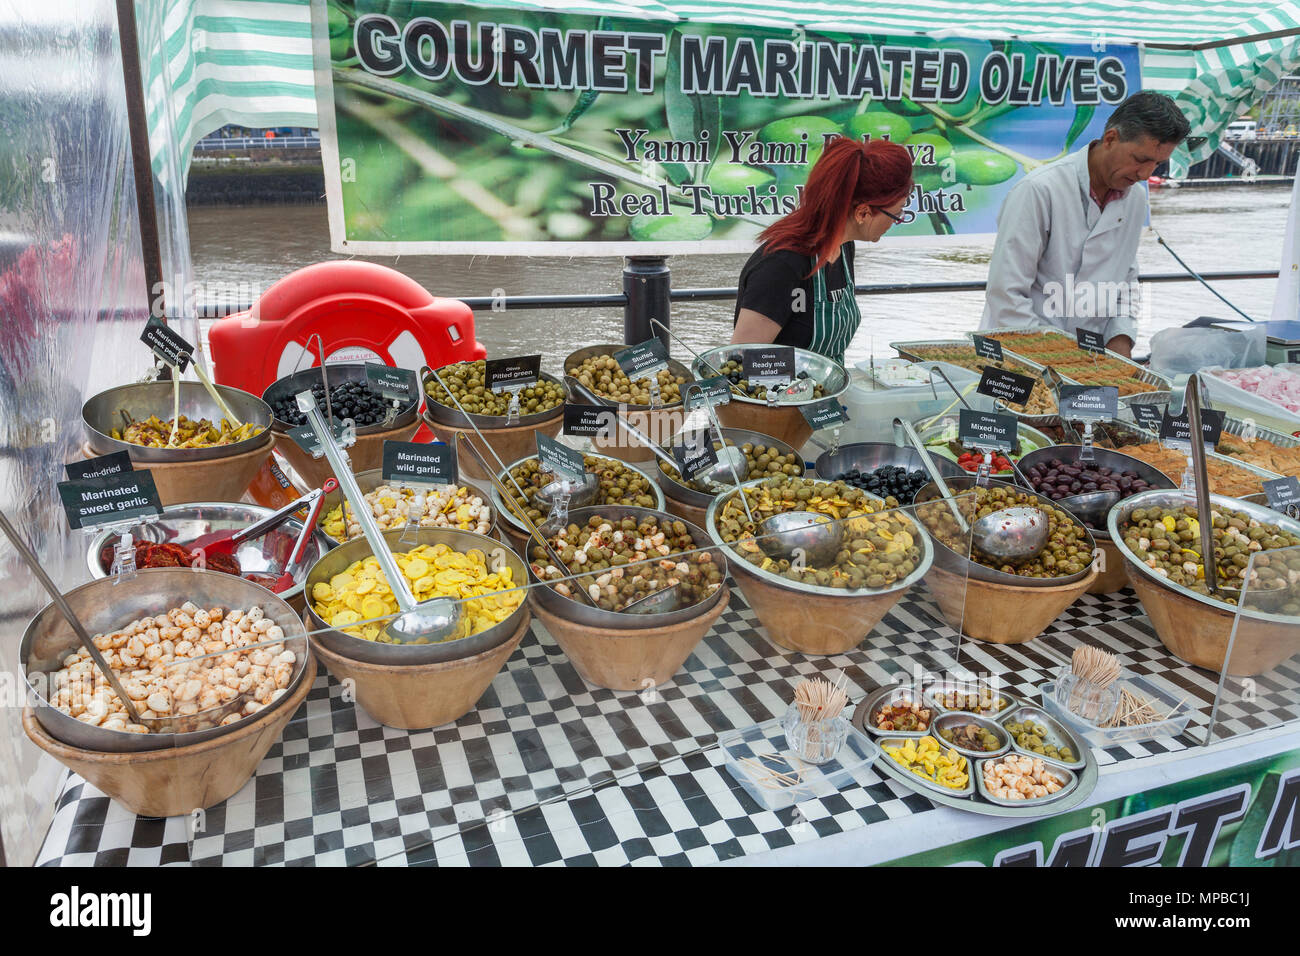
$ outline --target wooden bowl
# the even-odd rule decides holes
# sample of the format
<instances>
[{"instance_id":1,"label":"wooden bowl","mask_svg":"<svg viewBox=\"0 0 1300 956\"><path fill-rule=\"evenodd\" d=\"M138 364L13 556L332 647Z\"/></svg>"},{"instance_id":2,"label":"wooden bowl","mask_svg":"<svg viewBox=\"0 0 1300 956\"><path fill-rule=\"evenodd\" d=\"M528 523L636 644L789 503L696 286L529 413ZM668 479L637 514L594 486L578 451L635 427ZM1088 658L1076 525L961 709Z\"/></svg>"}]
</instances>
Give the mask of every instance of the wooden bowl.
<instances>
[{"instance_id":1,"label":"wooden bowl","mask_svg":"<svg viewBox=\"0 0 1300 956\"><path fill-rule=\"evenodd\" d=\"M619 414L630 424L647 437L658 441L662 445L667 444L686 419L682 406L679 402L672 406L650 409L620 405ZM612 438L604 438L599 435L591 437L594 452L629 463L649 461L655 457L651 449L630 436L625 430L616 426Z\"/></svg>"},{"instance_id":2,"label":"wooden bowl","mask_svg":"<svg viewBox=\"0 0 1300 956\"><path fill-rule=\"evenodd\" d=\"M514 633L503 643L473 656L437 663L418 665L384 665L361 662L334 653L311 637L312 647L331 674L341 681L351 680L354 684L357 704L380 724L401 729L425 729L454 722L473 708L528 631L530 615L524 612Z\"/></svg>"},{"instance_id":3,"label":"wooden bowl","mask_svg":"<svg viewBox=\"0 0 1300 956\"><path fill-rule=\"evenodd\" d=\"M697 507L667 496L664 510L673 515L698 526L705 527L708 511L708 507Z\"/></svg>"},{"instance_id":4,"label":"wooden bowl","mask_svg":"<svg viewBox=\"0 0 1300 956\"><path fill-rule=\"evenodd\" d=\"M1068 607L1093 586L1099 573L1095 567L1085 577L1067 584L1054 586L1019 586L990 582L964 576L942 568L935 562L924 580L934 597L945 620L952 628L975 640L999 644L1025 643L1038 636Z\"/></svg>"},{"instance_id":5,"label":"wooden bowl","mask_svg":"<svg viewBox=\"0 0 1300 956\"><path fill-rule=\"evenodd\" d=\"M273 433L267 442L247 452L222 458L181 462L141 462L136 465L137 470L149 470L159 494L160 502L164 507L195 502L239 502L250 485L270 456L277 440ZM84 458L92 458L98 455L87 442L81 449Z\"/></svg>"},{"instance_id":6,"label":"wooden bowl","mask_svg":"<svg viewBox=\"0 0 1300 956\"><path fill-rule=\"evenodd\" d=\"M387 440L410 441L421 423L417 421L370 434L358 434L354 445L346 449L354 474L380 468L382 464L383 441ZM279 450L301 479L311 488L320 488L328 478L335 477L327 458L315 459L290 438L286 436L279 444Z\"/></svg>"},{"instance_id":7,"label":"wooden bowl","mask_svg":"<svg viewBox=\"0 0 1300 956\"><path fill-rule=\"evenodd\" d=\"M1124 559L1119 550L1108 538L1096 536L1095 541L1101 553L1102 568L1098 569L1098 576L1087 592L1091 594L1106 594L1118 592L1131 586Z\"/></svg>"},{"instance_id":8,"label":"wooden bowl","mask_svg":"<svg viewBox=\"0 0 1300 956\"><path fill-rule=\"evenodd\" d=\"M782 647L810 655L832 655L844 653L858 646L885 615L910 589L898 588L889 591L861 594L845 591L843 596L813 593L796 588L783 586L758 575L743 560L733 559L730 566L744 597L772 641Z\"/></svg>"},{"instance_id":9,"label":"wooden bowl","mask_svg":"<svg viewBox=\"0 0 1300 956\"><path fill-rule=\"evenodd\" d=\"M553 438L559 434L563 426L563 406L557 415L539 424L490 428L480 427L485 439L503 463L514 462L537 454L535 434L539 432ZM443 442L455 446L458 434L464 433L479 446L489 464L494 464L492 456L482 445L472 428L463 428L436 422L426 412L423 423ZM486 482L492 477L485 473L474 456L467 453L458 456L458 470L466 477Z\"/></svg>"},{"instance_id":10,"label":"wooden bowl","mask_svg":"<svg viewBox=\"0 0 1300 956\"><path fill-rule=\"evenodd\" d=\"M769 406L737 401L733 401L717 407L717 413L723 428L738 428L761 432L796 449L801 449L811 437L813 430L798 407L794 405Z\"/></svg>"},{"instance_id":11,"label":"wooden bowl","mask_svg":"<svg viewBox=\"0 0 1300 956\"><path fill-rule=\"evenodd\" d=\"M564 619L546 609L530 594L530 607L587 683L612 690L634 691L647 689L669 682L728 605L730 591L723 583L718 601L704 613L688 620L652 629L610 629L595 627Z\"/></svg>"},{"instance_id":12,"label":"wooden bowl","mask_svg":"<svg viewBox=\"0 0 1300 956\"><path fill-rule=\"evenodd\" d=\"M1144 575L1132 574L1131 583L1161 642L1173 655L1189 663L1220 673L1224 670L1229 641L1237 615L1234 607L1225 605L1219 610L1187 596L1159 586ZM1300 652L1300 626L1280 620L1244 615L1240 619L1227 673L1233 676L1255 676L1270 671Z\"/></svg>"},{"instance_id":13,"label":"wooden bowl","mask_svg":"<svg viewBox=\"0 0 1300 956\"><path fill-rule=\"evenodd\" d=\"M302 678L293 693L262 715L241 723L222 736L191 745L133 753L110 753L80 749L55 740L40 725L31 706L24 709L22 721L24 730L33 743L131 812L144 817L167 817L188 815L195 810L212 808L235 794L250 780L257 767L309 693L318 670L309 653Z\"/></svg>"}]
</instances>

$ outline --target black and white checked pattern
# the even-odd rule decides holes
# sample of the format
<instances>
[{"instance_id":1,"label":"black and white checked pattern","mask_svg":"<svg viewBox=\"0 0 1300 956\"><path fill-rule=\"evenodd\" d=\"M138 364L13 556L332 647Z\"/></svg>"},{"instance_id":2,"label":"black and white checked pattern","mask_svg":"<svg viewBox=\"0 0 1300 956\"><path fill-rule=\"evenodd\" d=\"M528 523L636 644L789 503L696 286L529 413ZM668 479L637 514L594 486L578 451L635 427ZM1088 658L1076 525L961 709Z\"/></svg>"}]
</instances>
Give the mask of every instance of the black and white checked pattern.
<instances>
[{"instance_id":1,"label":"black and white checked pattern","mask_svg":"<svg viewBox=\"0 0 1300 956\"><path fill-rule=\"evenodd\" d=\"M237 795L197 819L140 820L70 773L38 862L44 865L465 865L603 865L618 864L697 865L802 842L933 809L929 800L870 770L859 785L773 813L754 802L724 768L716 737L783 714L793 682L804 676L846 674L854 701L878 685L909 678L913 670L997 673L1013 691L1035 701L1037 684L1054 677L1059 663L1039 649L1044 643L1066 659L1078 641L1096 642L1120 655L1124 665L1187 697L1193 720L1185 736L1095 751L1102 766L1187 749L1198 743L1215 696L1216 675L1179 662L1164 651L1132 595L1084 596L1033 643L1001 646L962 641L942 620L923 588L892 609L862 644L846 654L814 659L771 644L735 588L730 605L671 683L637 694L588 687L537 621L474 710L449 727L411 733L382 727L345 698L343 686L323 674L252 780ZM1234 694L1220 709L1221 736L1275 726L1298 717L1300 672L1293 663L1257 681L1252 702Z\"/></svg>"}]
</instances>

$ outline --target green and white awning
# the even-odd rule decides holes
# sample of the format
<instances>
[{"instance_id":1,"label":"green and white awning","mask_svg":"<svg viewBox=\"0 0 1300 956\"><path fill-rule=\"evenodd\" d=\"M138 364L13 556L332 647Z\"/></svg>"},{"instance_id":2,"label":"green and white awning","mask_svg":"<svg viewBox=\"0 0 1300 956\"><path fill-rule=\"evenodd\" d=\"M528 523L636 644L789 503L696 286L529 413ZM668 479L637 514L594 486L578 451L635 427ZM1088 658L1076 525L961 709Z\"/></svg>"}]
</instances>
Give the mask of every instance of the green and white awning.
<instances>
[{"instance_id":1,"label":"green and white awning","mask_svg":"<svg viewBox=\"0 0 1300 956\"><path fill-rule=\"evenodd\" d=\"M1300 1L1246 0L1089 0L911 0L885 4L844 0L668 0L495 0L465 5L500 10L539 10L674 22L721 22L780 28L986 38L1007 36L1095 44L1142 44L1143 86L1173 95L1191 121L1196 144L1175 154L1175 175L1213 152L1226 125L1300 64ZM312 67L309 0L136 0L142 47L149 51L145 65L154 163L162 177L173 158L185 168L195 141L229 123L250 126L317 126ZM166 156L169 140L179 144L180 156Z\"/></svg>"}]
</instances>

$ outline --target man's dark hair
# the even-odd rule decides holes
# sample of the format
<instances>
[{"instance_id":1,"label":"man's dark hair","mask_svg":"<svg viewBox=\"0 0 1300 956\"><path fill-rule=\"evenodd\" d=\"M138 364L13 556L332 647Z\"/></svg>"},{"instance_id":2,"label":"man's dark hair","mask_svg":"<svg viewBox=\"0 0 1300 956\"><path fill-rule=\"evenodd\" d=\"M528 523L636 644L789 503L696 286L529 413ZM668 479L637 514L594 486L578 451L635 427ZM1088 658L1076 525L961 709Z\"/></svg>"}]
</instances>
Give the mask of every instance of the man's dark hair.
<instances>
[{"instance_id":1,"label":"man's dark hair","mask_svg":"<svg viewBox=\"0 0 1300 956\"><path fill-rule=\"evenodd\" d=\"M1173 100L1165 94L1149 91L1142 91L1133 95L1120 104L1107 121L1105 129L1116 129L1120 140L1130 142L1144 136L1150 136L1161 144L1171 143L1180 144L1190 133L1190 124Z\"/></svg>"}]
</instances>

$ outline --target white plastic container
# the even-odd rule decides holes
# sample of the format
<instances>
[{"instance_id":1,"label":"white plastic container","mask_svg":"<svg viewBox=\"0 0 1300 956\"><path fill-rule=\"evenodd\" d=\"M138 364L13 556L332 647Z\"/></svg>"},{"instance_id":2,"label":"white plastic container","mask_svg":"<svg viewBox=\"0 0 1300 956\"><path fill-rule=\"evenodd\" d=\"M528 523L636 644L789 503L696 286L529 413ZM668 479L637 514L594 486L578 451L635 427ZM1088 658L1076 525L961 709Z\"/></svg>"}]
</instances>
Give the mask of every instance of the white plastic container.
<instances>
[{"instance_id":1,"label":"white plastic container","mask_svg":"<svg viewBox=\"0 0 1300 956\"><path fill-rule=\"evenodd\" d=\"M1236 418L1254 420L1256 424L1290 435L1300 432L1300 413L1293 412L1274 402L1246 391L1213 373L1224 370L1218 366L1204 368L1200 373L1201 386L1213 407L1226 412ZM1300 375L1300 364L1283 364L1274 367Z\"/></svg>"}]
</instances>

